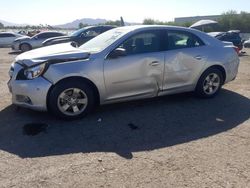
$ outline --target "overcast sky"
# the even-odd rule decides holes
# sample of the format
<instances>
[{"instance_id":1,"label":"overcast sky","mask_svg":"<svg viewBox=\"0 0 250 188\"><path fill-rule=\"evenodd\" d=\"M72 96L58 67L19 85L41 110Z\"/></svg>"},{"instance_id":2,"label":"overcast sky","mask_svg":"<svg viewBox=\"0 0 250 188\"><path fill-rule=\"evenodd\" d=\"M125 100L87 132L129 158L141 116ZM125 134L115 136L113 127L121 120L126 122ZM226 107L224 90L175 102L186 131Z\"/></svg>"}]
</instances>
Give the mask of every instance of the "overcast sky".
<instances>
[{"instance_id":1,"label":"overcast sky","mask_svg":"<svg viewBox=\"0 0 250 188\"><path fill-rule=\"evenodd\" d=\"M151 18L163 21L171 21L176 17L195 16L208 15L221 14L221 13L229 10L244 11L250 12L250 0L171 0L87 0L13 0L0 0L0 20L18 23L41 24L60 24L83 18L102 18L110 20L115 20L122 16L124 17L125 21L132 22L142 22L144 18Z\"/></svg>"}]
</instances>

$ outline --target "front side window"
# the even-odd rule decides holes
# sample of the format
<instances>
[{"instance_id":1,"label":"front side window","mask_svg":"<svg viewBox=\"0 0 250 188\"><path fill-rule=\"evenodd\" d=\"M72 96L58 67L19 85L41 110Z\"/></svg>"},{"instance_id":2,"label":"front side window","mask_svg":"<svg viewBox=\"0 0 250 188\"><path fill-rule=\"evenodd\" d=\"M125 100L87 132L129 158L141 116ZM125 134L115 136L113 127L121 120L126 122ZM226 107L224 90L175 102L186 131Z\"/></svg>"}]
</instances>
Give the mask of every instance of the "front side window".
<instances>
[{"instance_id":1,"label":"front side window","mask_svg":"<svg viewBox=\"0 0 250 188\"><path fill-rule=\"evenodd\" d=\"M204 44L198 37L191 33L183 31L168 31L168 50L182 49L185 48L191 48L203 46Z\"/></svg>"},{"instance_id":2,"label":"front side window","mask_svg":"<svg viewBox=\"0 0 250 188\"><path fill-rule=\"evenodd\" d=\"M139 54L144 53L149 53L161 51L161 47L160 32L154 31L150 32L146 32L138 34L135 35L126 40L126 41L119 46L119 48L122 48L126 50L126 54L129 55Z\"/></svg>"}]
</instances>

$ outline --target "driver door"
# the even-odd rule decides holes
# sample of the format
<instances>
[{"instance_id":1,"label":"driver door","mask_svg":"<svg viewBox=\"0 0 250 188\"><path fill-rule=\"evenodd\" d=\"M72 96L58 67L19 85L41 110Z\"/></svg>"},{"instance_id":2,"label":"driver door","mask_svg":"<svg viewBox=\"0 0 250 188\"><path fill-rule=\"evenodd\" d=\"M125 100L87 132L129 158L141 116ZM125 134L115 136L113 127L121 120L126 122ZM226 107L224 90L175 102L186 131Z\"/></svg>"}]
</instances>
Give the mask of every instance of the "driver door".
<instances>
[{"instance_id":1,"label":"driver door","mask_svg":"<svg viewBox=\"0 0 250 188\"><path fill-rule=\"evenodd\" d=\"M104 75L106 87L106 100L121 100L152 97L157 95L159 90L162 89L164 66L164 54L161 43L161 31L154 30L154 31L141 32L132 36L126 40L120 45L117 47L124 49L126 54L124 56L116 57L111 58L109 54L104 62Z\"/></svg>"}]
</instances>

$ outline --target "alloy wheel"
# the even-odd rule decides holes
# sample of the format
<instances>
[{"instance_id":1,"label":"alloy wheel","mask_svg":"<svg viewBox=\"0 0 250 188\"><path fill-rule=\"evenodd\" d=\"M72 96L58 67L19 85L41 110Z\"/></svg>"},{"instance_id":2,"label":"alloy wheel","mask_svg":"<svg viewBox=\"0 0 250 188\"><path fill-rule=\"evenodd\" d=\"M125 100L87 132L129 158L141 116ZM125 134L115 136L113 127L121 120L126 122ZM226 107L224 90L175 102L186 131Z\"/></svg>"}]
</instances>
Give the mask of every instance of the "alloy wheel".
<instances>
[{"instance_id":1,"label":"alloy wheel","mask_svg":"<svg viewBox=\"0 0 250 188\"><path fill-rule=\"evenodd\" d=\"M208 95L212 95L217 92L220 87L220 81L221 83L220 76L215 73L212 73L208 75L204 81L203 85L203 89L206 94Z\"/></svg>"},{"instance_id":2,"label":"alloy wheel","mask_svg":"<svg viewBox=\"0 0 250 188\"><path fill-rule=\"evenodd\" d=\"M57 103L59 110L64 114L68 116L76 116L82 113L86 108L88 104L88 98L85 92L82 90L78 88L72 88L64 90L60 95L59 95Z\"/></svg>"}]
</instances>

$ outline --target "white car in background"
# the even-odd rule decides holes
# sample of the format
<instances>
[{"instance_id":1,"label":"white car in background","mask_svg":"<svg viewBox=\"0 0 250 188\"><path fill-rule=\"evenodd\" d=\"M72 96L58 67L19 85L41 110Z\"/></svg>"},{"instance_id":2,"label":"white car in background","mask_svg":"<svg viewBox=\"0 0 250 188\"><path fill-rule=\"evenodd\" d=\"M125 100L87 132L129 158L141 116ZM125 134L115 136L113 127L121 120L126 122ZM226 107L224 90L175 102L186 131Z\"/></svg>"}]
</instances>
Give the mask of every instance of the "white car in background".
<instances>
[{"instance_id":1,"label":"white car in background","mask_svg":"<svg viewBox=\"0 0 250 188\"><path fill-rule=\"evenodd\" d=\"M244 47L246 48L250 48L250 38L244 42Z\"/></svg>"},{"instance_id":2,"label":"white car in background","mask_svg":"<svg viewBox=\"0 0 250 188\"><path fill-rule=\"evenodd\" d=\"M10 47L14 41L15 40L18 38L24 36L16 33L10 32L0 32L0 47Z\"/></svg>"}]
</instances>

